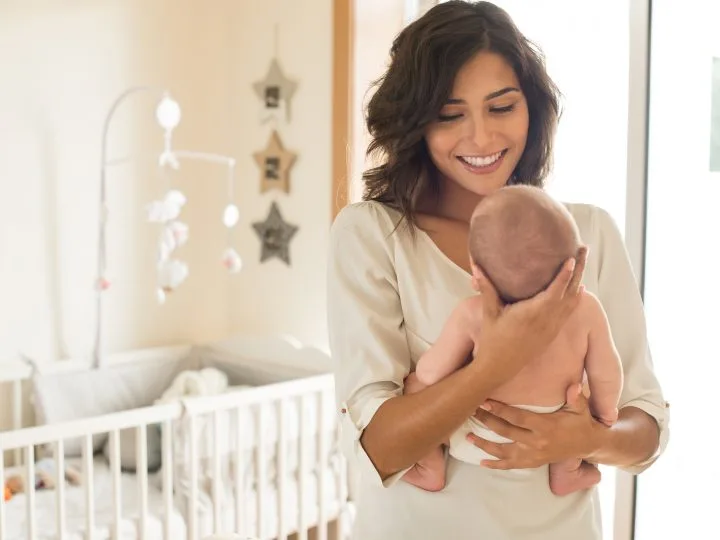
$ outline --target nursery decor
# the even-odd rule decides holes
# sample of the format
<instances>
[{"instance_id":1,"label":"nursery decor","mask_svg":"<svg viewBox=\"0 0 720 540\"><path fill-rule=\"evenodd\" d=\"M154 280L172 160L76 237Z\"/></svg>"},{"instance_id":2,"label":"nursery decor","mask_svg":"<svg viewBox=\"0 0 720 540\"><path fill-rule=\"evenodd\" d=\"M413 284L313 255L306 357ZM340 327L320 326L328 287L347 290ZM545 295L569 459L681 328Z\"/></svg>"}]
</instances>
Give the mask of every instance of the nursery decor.
<instances>
[{"instance_id":1,"label":"nursery decor","mask_svg":"<svg viewBox=\"0 0 720 540\"><path fill-rule=\"evenodd\" d=\"M297 89L297 83L289 79L284 75L277 58L273 58L264 79L253 84L254 91L262 103L261 116L261 120L266 121L273 118L277 120L284 120L289 122L291 117L291 100Z\"/></svg>"},{"instance_id":2,"label":"nursery decor","mask_svg":"<svg viewBox=\"0 0 720 540\"><path fill-rule=\"evenodd\" d=\"M253 156L260 170L260 192L262 193L275 189L279 190L286 193L290 192L290 182L289 173L290 169L297 159L297 155L284 149L279 135L277 131L273 130L267 145L263 151L255 153Z\"/></svg>"},{"instance_id":3,"label":"nursery decor","mask_svg":"<svg viewBox=\"0 0 720 540\"><path fill-rule=\"evenodd\" d=\"M182 159L211 162L224 165L228 172L228 201L221 218L228 232L228 246L219 257L219 262L231 272L237 272L241 267L240 257L232 247L232 232L239 220L239 211L234 200L234 181L235 159L227 156L204 152L177 150L172 147L173 130L179 125L182 115L180 106L167 90L148 86L128 88L114 100L104 120L101 147L99 239L96 287L96 333L93 357L95 368L102 364L102 311L103 293L112 286L107 273L107 251L106 240L108 216L107 193L107 173L109 168L132 161L133 157L108 160L107 142L111 121L120 104L132 95L143 92L158 93L161 97L155 111L155 117L163 133L163 148L158 159L158 165L165 175L168 170L178 170ZM158 243L156 296L159 303L165 303L167 294L175 290L187 278L189 271L187 263L172 257L176 250L187 242L189 237L189 227L179 219L183 207L186 203L186 195L168 185L166 193L160 200L152 201L146 208L148 222L161 225Z\"/></svg>"},{"instance_id":4,"label":"nursery decor","mask_svg":"<svg viewBox=\"0 0 720 540\"><path fill-rule=\"evenodd\" d=\"M274 257L278 258L290 266L291 262L289 247L290 242L299 229L297 226L285 222L281 214L278 206L276 202L272 202L268 215L264 222L257 222L253 223L253 227L261 242L261 255L260 262L262 263Z\"/></svg>"}]
</instances>

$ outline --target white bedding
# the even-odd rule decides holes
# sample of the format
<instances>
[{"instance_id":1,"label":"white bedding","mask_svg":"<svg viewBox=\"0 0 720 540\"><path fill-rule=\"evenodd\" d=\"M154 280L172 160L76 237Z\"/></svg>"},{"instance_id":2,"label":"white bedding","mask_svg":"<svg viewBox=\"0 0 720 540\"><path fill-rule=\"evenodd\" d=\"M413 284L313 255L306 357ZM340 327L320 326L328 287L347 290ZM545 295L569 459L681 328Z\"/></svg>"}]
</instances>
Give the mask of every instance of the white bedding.
<instances>
[{"instance_id":1,"label":"white bedding","mask_svg":"<svg viewBox=\"0 0 720 540\"><path fill-rule=\"evenodd\" d=\"M113 524L113 487L111 471L104 457L97 457L94 461L95 540L111 539ZM141 538L139 528L139 485L137 477L131 474L122 474L121 479L122 507L121 540L137 540ZM84 533L86 526L85 485L71 486L65 485L65 508L67 540L80 540L85 538ZM35 493L35 523L37 534L37 540L56 540L59 536L57 530L56 490L40 490ZM148 513L147 540L163 539L164 520L163 497L160 480L155 474L148 477ZM26 540L27 526L26 495L18 494L5 504L5 512L7 525L7 540ZM187 537L185 523L178 510L173 507L172 526L172 538L182 540ZM6 477L15 473L18 469L6 469ZM69 461L81 469L80 460L68 460Z\"/></svg>"},{"instance_id":2,"label":"white bedding","mask_svg":"<svg viewBox=\"0 0 720 540\"><path fill-rule=\"evenodd\" d=\"M221 460L221 473L223 477L233 474L236 458L238 419L235 410L217 411L220 432L215 437L213 415L206 415L196 420L196 433L198 455L200 460L200 482L212 477L212 460L216 446ZM336 419L331 408L326 408L322 423L327 443L327 453L322 460L318 457L319 445L320 407L316 396L305 400L306 429L308 434L307 458L312 471L320 461L326 464L337 451L336 438ZM257 426L260 412L257 407L242 407L240 421L243 473L246 489L253 489L256 479L259 442ZM278 448L278 428L280 417L277 404L262 405L264 449L262 465L267 481L275 479ZM286 474L296 474L298 470L300 441L300 400L291 398L286 405L283 424L287 445L286 454ZM176 424L174 435L174 456L177 476L185 481L189 480L190 447L189 424L185 421ZM230 387L229 392L242 391L242 388Z\"/></svg>"}]
</instances>

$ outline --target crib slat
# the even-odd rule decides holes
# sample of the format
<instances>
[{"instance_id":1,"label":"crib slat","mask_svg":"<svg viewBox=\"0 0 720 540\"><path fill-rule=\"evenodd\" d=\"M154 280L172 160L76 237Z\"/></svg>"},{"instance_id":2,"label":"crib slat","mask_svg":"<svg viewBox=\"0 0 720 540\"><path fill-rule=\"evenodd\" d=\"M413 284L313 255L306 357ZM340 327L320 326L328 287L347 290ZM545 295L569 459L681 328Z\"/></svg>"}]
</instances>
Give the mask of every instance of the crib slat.
<instances>
[{"instance_id":1,"label":"crib slat","mask_svg":"<svg viewBox=\"0 0 720 540\"><path fill-rule=\"evenodd\" d=\"M321 391L318 396L318 413L317 418L318 440L319 440L317 461L318 465L318 485L317 493L319 505L318 508L318 540L327 540L327 510L326 477L328 465L328 432L324 425L324 412L327 401L327 392Z\"/></svg>"},{"instance_id":2,"label":"crib slat","mask_svg":"<svg viewBox=\"0 0 720 540\"><path fill-rule=\"evenodd\" d=\"M141 425L136 428L136 457L137 467L136 474L139 478L138 484L140 507L140 526L141 538L145 538L147 533L148 517L148 477L147 436L148 425Z\"/></svg>"},{"instance_id":3,"label":"crib slat","mask_svg":"<svg viewBox=\"0 0 720 540\"><path fill-rule=\"evenodd\" d=\"M260 404L258 407L258 419L256 423L256 439L257 443L256 460L256 498L257 502L256 507L256 519L257 523L256 528L258 538L264 540L268 537L265 529L264 510L266 497L267 479L265 463L266 463L266 447L265 432L264 428L266 424L265 404Z\"/></svg>"},{"instance_id":4,"label":"crib slat","mask_svg":"<svg viewBox=\"0 0 720 540\"><path fill-rule=\"evenodd\" d=\"M234 462L235 466L234 473L235 501L235 531L241 535L245 533L244 528L243 510L244 508L244 454L243 437L244 427L242 423L243 418L242 413L242 408L235 409L235 457Z\"/></svg>"},{"instance_id":5,"label":"crib slat","mask_svg":"<svg viewBox=\"0 0 720 540\"><path fill-rule=\"evenodd\" d=\"M284 540L287 538L286 509L285 501L287 496L286 492L287 484L287 460L286 456L287 448L287 424L286 420L287 408L287 399L281 399L277 404L277 413L278 417L277 426L277 475L278 479L277 498L278 522L278 540Z\"/></svg>"},{"instance_id":6,"label":"crib slat","mask_svg":"<svg viewBox=\"0 0 720 540\"><path fill-rule=\"evenodd\" d=\"M25 484L27 520L28 527L27 531L29 540L33 540L36 538L35 507L36 494L35 481L35 469L34 446L28 446L25 450L26 480Z\"/></svg>"},{"instance_id":7,"label":"crib slat","mask_svg":"<svg viewBox=\"0 0 720 540\"><path fill-rule=\"evenodd\" d=\"M121 529L122 511L122 489L121 484L122 478L120 452L120 438L118 430L112 430L109 435L110 447L110 464L112 477L113 499L113 539L121 538L120 533Z\"/></svg>"},{"instance_id":8,"label":"crib slat","mask_svg":"<svg viewBox=\"0 0 720 540\"><path fill-rule=\"evenodd\" d=\"M22 428L22 414L23 410L22 405L22 380L19 379L12 382L12 414L13 412L12 425L14 431ZM13 451L15 465L20 465L22 462L22 449L19 447Z\"/></svg>"},{"instance_id":9,"label":"crib slat","mask_svg":"<svg viewBox=\"0 0 720 540\"><path fill-rule=\"evenodd\" d=\"M95 529L94 516L94 478L93 455L93 442L92 435L89 434L84 437L83 452L84 475L86 502L86 524L87 534L86 539L91 540L94 538Z\"/></svg>"},{"instance_id":10,"label":"crib slat","mask_svg":"<svg viewBox=\"0 0 720 540\"><path fill-rule=\"evenodd\" d=\"M0 538L7 538L6 527L6 510L5 505L4 494L0 499ZM4 456L5 452L0 450L0 486L5 486L5 473Z\"/></svg>"},{"instance_id":11,"label":"crib slat","mask_svg":"<svg viewBox=\"0 0 720 540\"><path fill-rule=\"evenodd\" d=\"M162 468L163 480L164 520L164 540L173 540L171 526L172 528L173 507L173 467L172 444L172 421L168 420L163 422L161 442L162 442Z\"/></svg>"},{"instance_id":12,"label":"crib slat","mask_svg":"<svg viewBox=\"0 0 720 540\"><path fill-rule=\"evenodd\" d=\"M309 396L306 394L299 397L299 446L298 450L299 454L298 459L299 474L297 499L298 501L298 540L307 540L308 534L307 511L307 481L310 473L308 464L309 450Z\"/></svg>"},{"instance_id":13,"label":"crib slat","mask_svg":"<svg viewBox=\"0 0 720 540\"><path fill-rule=\"evenodd\" d=\"M66 527L65 483L65 468L64 441L61 439L55 443L55 459L57 475L56 490L57 522L57 531L59 540L65 540L67 536Z\"/></svg>"},{"instance_id":14,"label":"crib slat","mask_svg":"<svg viewBox=\"0 0 720 540\"><path fill-rule=\"evenodd\" d=\"M212 413L213 419L213 436L212 440L213 462L212 495L213 503L213 534L220 534L222 527L222 522L221 518L222 514L222 487L220 465L220 450L219 445L221 429L220 422L220 411L217 410Z\"/></svg>"},{"instance_id":15,"label":"crib slat","mask_svg":"<svg viewBox=\"0 0 720 540\"><path fill-rule=\"evenodd\" d=\"M190 498L189 521L189 532L191 540L198 540L199 535L198 516L198 500L199 496L198 481L199 474L198 469L198 445L196 423L196 419L195 415L191 415L187 418L188 424L188 430L190 441L190 450L189 454L190 464Z\"/></svg>"}]
</instances>

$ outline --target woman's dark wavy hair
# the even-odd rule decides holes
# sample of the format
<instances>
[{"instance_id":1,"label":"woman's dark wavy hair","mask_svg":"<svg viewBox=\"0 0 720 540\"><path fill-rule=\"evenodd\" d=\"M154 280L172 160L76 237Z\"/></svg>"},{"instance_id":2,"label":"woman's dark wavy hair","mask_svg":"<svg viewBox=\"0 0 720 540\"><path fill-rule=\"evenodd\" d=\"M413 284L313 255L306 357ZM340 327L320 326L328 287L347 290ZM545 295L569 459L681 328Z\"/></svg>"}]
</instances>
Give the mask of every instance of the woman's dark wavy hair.
<instances>
[{"instance_id":1,"label":"woman's dark wavy hair","mask_svg":"<svg viewBox=\"0 0 720 540\"><path fill-rule=\"evenodd\" d=\"M390 53L390 64L384 75L374 83L376 91L368 103L366 117L367 126L372 139L366 154L377 156L381 164L364 172L365 189L362 199L382 202L400 211L407 222L413 227L420 196L426 193L437 196L441 187L438 172L430 158L424 136L427 126L437 119L452 90L456 76L463 65L481 51L490 51L503 56L514 69L527 102L529 111L529 128L526 147L508 183L541 186L551 168L552 148L555 130L560 113L559 92L546 71L542 54L518 29L505 11L489 2L470 2L452 0L436 6L403 30L394 40Z\"/></svg>"}]
</instances>

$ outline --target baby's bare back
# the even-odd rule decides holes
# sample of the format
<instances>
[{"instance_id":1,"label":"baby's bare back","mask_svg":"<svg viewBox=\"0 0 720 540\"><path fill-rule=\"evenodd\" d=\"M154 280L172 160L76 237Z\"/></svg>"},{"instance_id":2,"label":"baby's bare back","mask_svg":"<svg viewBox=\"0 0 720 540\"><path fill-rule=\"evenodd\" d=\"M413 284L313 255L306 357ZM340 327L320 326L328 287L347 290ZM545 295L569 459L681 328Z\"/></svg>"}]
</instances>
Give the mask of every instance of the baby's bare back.
<instances>
[{"instance_id":1,"label":"baby's bare back","mask_svg":"<svg viewBox=\"0 0 720 540\"><path fill-rule=\"evenodd\" d=\"M590 332L593 323L589 312L591 308L591 299L585 294L576 309L562 328L558 335L545 352L532 361L517 375L507 383L496 390L489 398L512 405L526 405L542 407L559 406L566 401L567 390L570 385L582 382Z\"/></svg>"}]
</instances>

